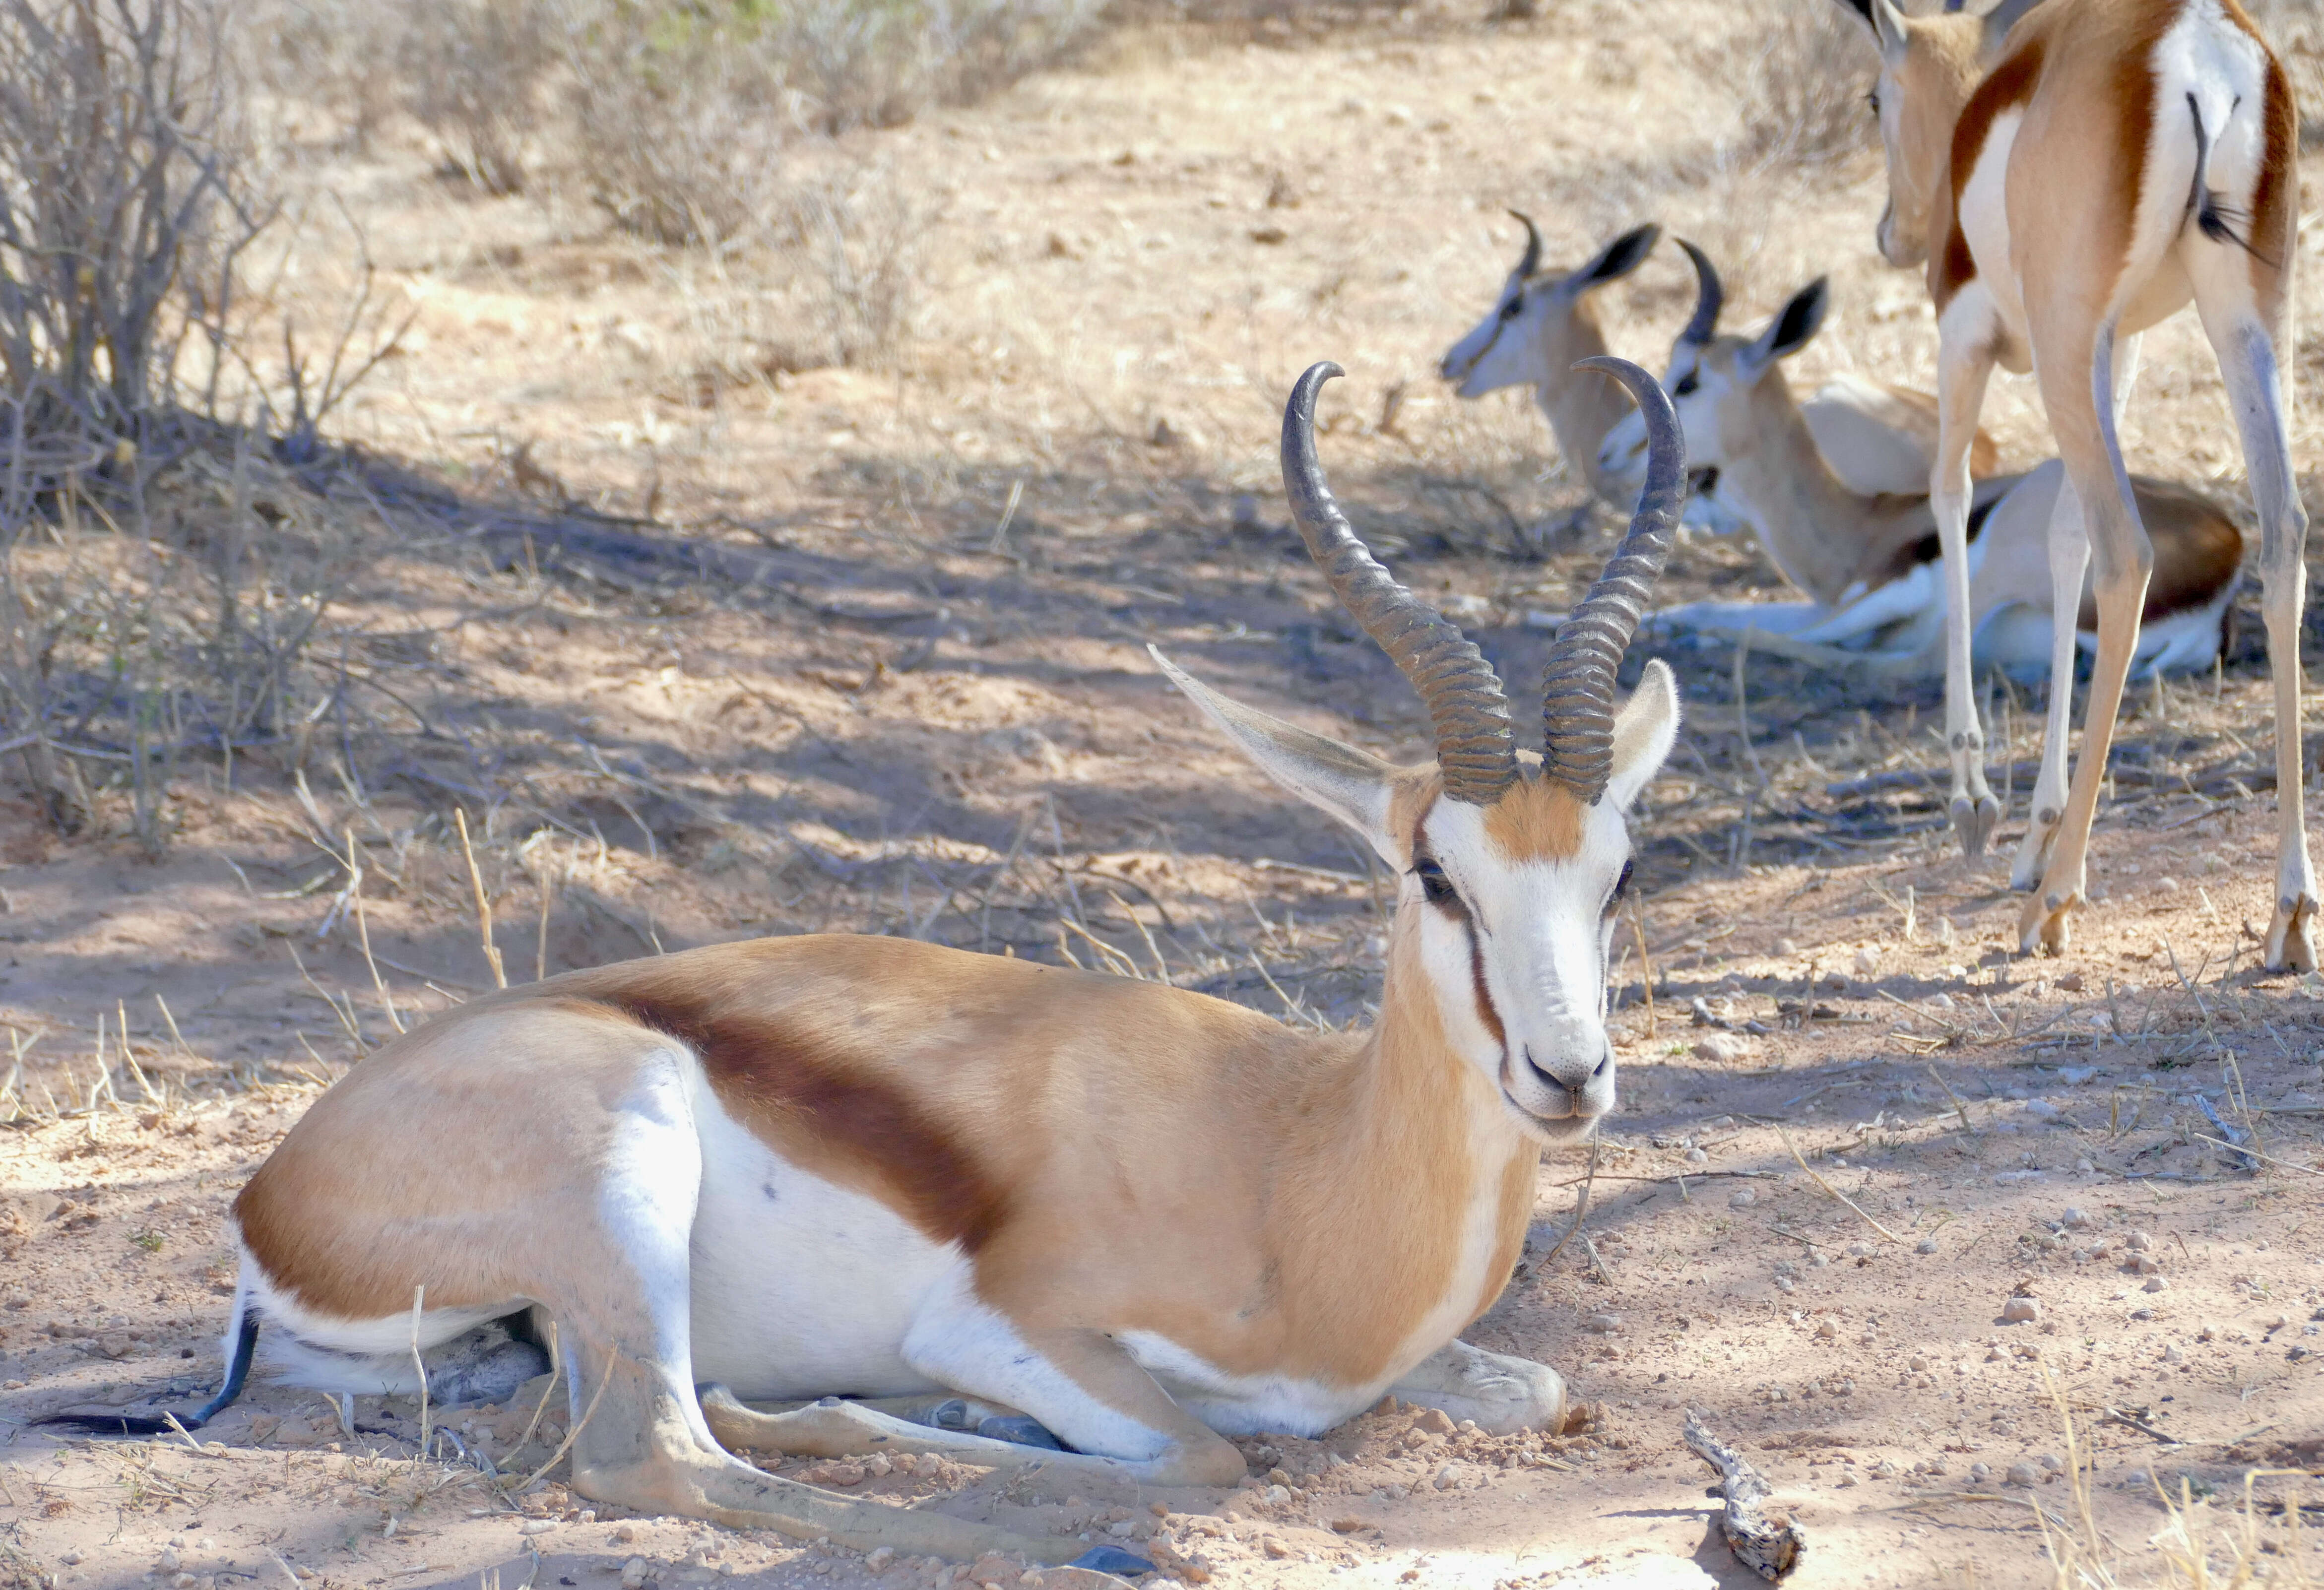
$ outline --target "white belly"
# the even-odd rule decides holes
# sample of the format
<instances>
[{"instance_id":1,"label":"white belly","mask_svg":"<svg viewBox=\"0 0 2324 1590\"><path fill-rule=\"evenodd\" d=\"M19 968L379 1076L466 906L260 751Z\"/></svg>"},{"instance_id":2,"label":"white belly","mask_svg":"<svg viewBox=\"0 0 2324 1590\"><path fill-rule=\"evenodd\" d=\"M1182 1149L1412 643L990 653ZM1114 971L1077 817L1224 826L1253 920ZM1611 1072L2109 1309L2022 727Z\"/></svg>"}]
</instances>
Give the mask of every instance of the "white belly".
<instances>
[{"instance_id":1,"label":"white belly","mask_svg":"<svg viewBox=\"0 0 2324 1590\"><path fill-rule=\"evenodd\" d=\"M697 1096L696 1119L702 1149L702 1181L691 1242L691 1347L696 1381L724 1383L744 1398L776 1399L834 1394L894 1395L937 1389L902 1360L901 1341L934 1282L961 1257L955 1246L935 1244L878 1199L800 1170L781 1158L721 1110L706 1088Z\"/></svg>"}]
</instances>

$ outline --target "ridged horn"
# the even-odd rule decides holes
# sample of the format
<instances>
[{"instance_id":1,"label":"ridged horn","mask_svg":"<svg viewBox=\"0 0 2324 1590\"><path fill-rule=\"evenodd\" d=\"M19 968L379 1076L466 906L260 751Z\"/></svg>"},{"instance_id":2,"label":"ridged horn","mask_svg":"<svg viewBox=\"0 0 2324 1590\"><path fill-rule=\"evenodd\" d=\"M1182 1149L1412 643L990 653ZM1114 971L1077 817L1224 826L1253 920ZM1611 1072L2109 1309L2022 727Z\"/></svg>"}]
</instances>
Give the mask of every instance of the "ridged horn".
<instances>
[{"instance_id":1,"label":"ridged horn","mask_svg":"<svg viewBox=\"0 0 2324 1590\"><path fill-rule=\"evenodd\" d=\"M1698 296L1692 317L1681 334L1681 340L1700 345L1710 343L1716 335L1718 320L1723 306L1723 287L1715 267L1702 251L1687 240L1678 239L1678 244L1690 258L1698 279Z\"/></svg>"},{"instance_id":2,"label":"ridged horn","mask_svg":"<svg viewBox=\"0 0 2324 1590\"><path fill-rule=\"evenodd\" d=\"M1508 212L1525 227L1527 240L1525 251L1516 271L1520 280L1530 280L1539 269L1543 253L1543 241L1536 226L1530 217L1522 213L1511 210Z\"/></svg>"},{"instance_id":3,"label":"ridged horn","mask_svg":"<svg viewBox=\"0 0 2324 1590\"><path fill-rule=\"evenodd\" d=\"M1518 777L1508 703L1499 680L1475 645L1457 628L1397 582L1357 538L1327 486L1316 452L1313 415L1323 383L1345 372L1335 363L1313 364L1297 381L1286 408L1281 441L1282 474L1292 513L1308 549L1344 608L1390 657L1420 695L1432 721L1445 794L1478 806L1494 802Z\"/></svg>"},{"instance_id":4,"label":"ridged horn","mask_svg":"<svg viewBox=\"0 0 2324 1590\"><path fill-rule=\"evenodd\" d=\"M1580 361L1573 369L1600 371L1623 383L1638 405L1646 427L1649 451L1646 485L1629 528L1587 597L1559 627L1545 672L1545 777L1562 784L1588 804L1603 795L1611 773L1616 673L1668 558L1685 494L1683 436L1672 404L1653 375L1628 361L1602 356Z\"/></svg>"}]
</instances>

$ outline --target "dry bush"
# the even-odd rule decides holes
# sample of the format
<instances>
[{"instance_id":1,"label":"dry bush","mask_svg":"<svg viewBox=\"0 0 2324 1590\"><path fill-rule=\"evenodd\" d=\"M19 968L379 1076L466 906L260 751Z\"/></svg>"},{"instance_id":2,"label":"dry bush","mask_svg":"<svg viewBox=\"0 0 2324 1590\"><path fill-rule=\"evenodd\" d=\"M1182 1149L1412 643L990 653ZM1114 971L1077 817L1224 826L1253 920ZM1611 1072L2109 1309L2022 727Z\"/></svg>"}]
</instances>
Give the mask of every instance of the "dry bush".
<instances>
[{"instance_id":1,"label":"dry bush","mask_svg":"<svg viewBox=\"0 0 2324 1590\"><path fill-rule=\"evenodd\" d=\"M1794 0L1761 0L1738 9L1738 27L1704 65L1709 80L1734 80L1743 109L1743 125L1729 153L1740 163L1795 165L1845 159L1878 146L1877 127L1866 98L1874 72L1874 57L1861 29L1838 5L1800 5Z\"/></svg>"},{"instance_id":2,"label":"dry bush","mask_svg":"<svg viewBox=\"0 0 2324 1590\"><path fill-rule=\"evenodd\" d=\"M872 165L805 187L798 200L796 246L805 298L820 325L829 362L850 365L880 363L890 357L909 333L918 309L927 237L936 218L934 208L918 198L886 166Z\"/></svg>"},{"instance_id":3,"label":"dry bush","mask_svg":"<svg viewBox=\"0 0 2324 1590\"><path fill-rule=\"evenodd\" d=\"M2246 8L2285 66L2301 111L2301 141L2310 148L2324 141L2324 5L2316 0L2251 0Z\"/></svg>"},{"instance_id":4,"label":"dry bush","mask_svg":"<svg viewBox=\"0 0 2324 1590\"><path fill-rule=\"evenodd\" d=\"M616 1L597 10L572 10L566 35L579 172L623 226L660 243L728 244L784 222L793 205L792 149L802 138L901 123L931 105L970 102L1057 58L1095 23L1097 0L822 0L778 10L745 5L674 14Z\"/></svg>"},{"instance_id":5,"label":"dry bush","mask_svg":"<svg viewBox=\"0 0 2324 1590\"><path fill-rule=\"evenodd\" d=\"M404 0L400 8L405 31L393 58L408 111L442 142L449 161L485 194L506 195L521 191L527 180L527 133L540 122L547 78L558 60L559 16L545 0Z\"/></svg>"}]
</instances>

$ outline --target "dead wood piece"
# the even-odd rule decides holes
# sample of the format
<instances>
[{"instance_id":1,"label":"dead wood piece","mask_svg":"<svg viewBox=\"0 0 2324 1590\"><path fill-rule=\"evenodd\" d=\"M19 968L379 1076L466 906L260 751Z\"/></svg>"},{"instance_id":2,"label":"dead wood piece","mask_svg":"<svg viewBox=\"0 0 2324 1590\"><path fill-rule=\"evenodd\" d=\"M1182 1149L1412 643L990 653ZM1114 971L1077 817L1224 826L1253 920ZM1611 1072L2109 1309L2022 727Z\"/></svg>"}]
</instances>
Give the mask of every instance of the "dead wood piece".
<instances>
[{"instance_id":1,"label":"dead wood piece","mask_svg":"<svg viewBox=\"0 0 2324 1590\"><path fill-rule=\"evenodd\" d=\"M1764 1509L1772 1489L1764 1476L1733 1448L1712 1436L1702 1422L1701 1411L1689 1410L1682 1435L1688 1448L1720 1472L1725 1503L1720 1530L1737 1560L1769 1582L1778 1582L1797 1567L1805 1542L1798 1528L1787 1514Z\"/></svg>"}]
</instances>

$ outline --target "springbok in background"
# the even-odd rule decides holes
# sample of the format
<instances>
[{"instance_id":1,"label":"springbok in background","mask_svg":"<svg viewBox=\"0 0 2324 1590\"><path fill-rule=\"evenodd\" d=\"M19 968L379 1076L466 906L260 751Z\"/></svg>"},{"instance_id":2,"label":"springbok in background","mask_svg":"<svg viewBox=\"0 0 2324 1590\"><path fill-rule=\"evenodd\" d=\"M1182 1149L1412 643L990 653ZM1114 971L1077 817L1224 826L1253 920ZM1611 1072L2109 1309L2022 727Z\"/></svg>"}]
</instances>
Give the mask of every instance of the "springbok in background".
<instances>
[{"instance_id":1,"label":"springbok in background","mask_svg":"<svg viewBox=\"0 0 2324 1590\"><path fill-rule=\"evenodd\" d=\"M1606 356L1609 349L1591 298L1595 290L1628 275L1642 263L1661 236L1659 225L1646 225L1622 234L1576 271L1542 269L1543 238L1530 217L1511 211L1527 234L1524 252L1490 312L1443 355L1440 372L1464 400L1516 385L1531 385L1565 458L1600 498L1626 513L1637 500L1644 478L1637 461L1609 471L1600 445L1610 429L1628 418L1632 409L1606 381L1576 371L1589 359ZM1935 442L1935 404L1926 393L1841 377L1829 383L1803 407L1821 450L1852 490L1923 492ZM1723 532L1740 527L1708 503L1697 502L1689 512ZM1714 293L1706 321L1701 304L1685 335L1707 337L1719 309ZM1995 468L1993 444L1980 434L1981 473ZM1702 271L1710 268L1691 244L1682 244Z\"/></svg>"},{"instance_id":2,"label":"springbok in background","mask_svg":"<svg viewBox=\"0 0 2324 1590\"><path fill-rule=\"evenodd\" d=\"M2022 948L2061 949L2085 885L2089 835L2154 557L2118 445L2118 412L2135 374L2138 334L2193 301L2223 372L2257 509L2262 602L2273 676L2279 825L2275 904L2263 947L2267 968L2313 968L2316 894L2302 817L2300 652L2307 519L2295 488L2285 419L2298 194L2296 110L2282 68L2235 0L2059 0L2005 5L1988 19L1957 14L1909 18L1890 0L1840 0L1864 21L1882 60L1873 102L1882 130L1891 193L1877 236L1892 264L1924 265L1940 328L1940 444L1931 482L1948 584L1946 731L1951 758L1953 820L1969 855L1980 853L2001 812L1984 778L1982 735L1970 687L1967 447L1993 366L2034 373L2065 471L2049 536L2054 610L2052 678L2064 678L2075 639L2070 611L2094 551L2098 643L2080 758L2064 777L2071 692L2052 691L2043 764L2015 877L2040 880L2019 921Z\"/></svg>"},{"instance_id":3,"label":"springbok in background","mask_svg":"<svg viewBox=\"0 0 2324 1590\"><path fill-rule=\"evenodd\" d=\"M1549 652L1542 753L1519 750L1502 685L1473 643L1377 564L1335 505L1315 455L1314 405L1334 364L1302 375L1283 420L1282 468L1296 521L1334 593L1418 690L1434 728L1435 760L1402 767L1221 696L1155 655L1163 673L1268 776L1359 833L1400 877L1377 1022L1368 1032L1300 1034L1250 1010L1180 989L890 938L813 935L724 945L564 975L461 1006L369 1057L302 1117L235 1200L241 1262L223 1403L243 1382L265 1321L294 1383L345 1393L417 1392L415 1358L530 1312L554 1321L567 1378L576 1491L606 1503L856 1545L963 1556L997 1549L1056 1562L1082 1543L1019 1537L933 1512L856 1502L759 1471L728 1451L922 1453L1159 1485L1226 1485L1247 1473L1226 1432L1322 1432L1393 1392L1498 1431L1562 1423L1567 1393L1555 1371L1456 1339L1499 1296L1524 1245L1542 1145L1582 1141L1615 1104L1615 1064L1604 1023L1608 946L1630 872L1626 810L1670 751L1680 719L1675 680L1659 661L1618 709L1615 673L1669 552L1684 490L1681 436L1666 399L1644 370L1602 360L1650 412L1650 480L1626 538ZM833 1392L890 1400L752 1409ZM161 1421L106 1416L90 1428L150 1430Z\"/></svg>"},{"instance_id":4,"label":"springbok in background","mask_svg":"<svg viewBox=\"0 0 2324 1590\"><path fill-rule=\"evenodd\" d=\"M1803 648L1864 648L1867 659L1904 673L1940 671L1945 603L1933 511L1924 493L1871 495L1850 491L1822 457L1780 366L1817 335L1831 300L1822 279L1800 290L1757 338L1717 334L1718 278L1697 250L1682 244L1698 262L1701 295L1695 322L1674 345L1665 388L1674 395L1694 476L1716 471L1715 494L1757 533L1760 543L1808 603L1698 602L1653 614L1656 626L1784 636ZM2054 458L2024 473L1978 482L1969 513L1970 627L1976 660L2021 672L2046 671L2052 660L2047 533L2064 470ZM2239 528L2202 494L2173 483L2133 476L2133 490L2155 545L2155 573L2148 588L2136 660L2144 669L2205 668L2220 653L2228 609L2238 586L2245 543ZM1644 465L1647 435L1631 418L1608 434L1600 465L1610 473ZM2086 635L2096 622L2087 587L2075 621Z\"/></svg>"}]
</instances>

